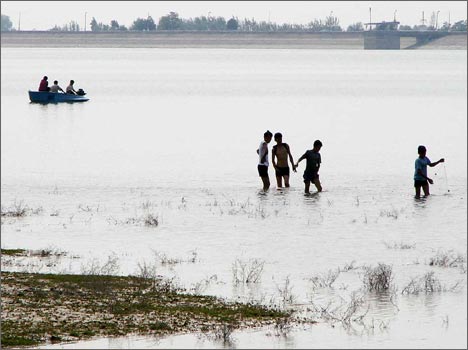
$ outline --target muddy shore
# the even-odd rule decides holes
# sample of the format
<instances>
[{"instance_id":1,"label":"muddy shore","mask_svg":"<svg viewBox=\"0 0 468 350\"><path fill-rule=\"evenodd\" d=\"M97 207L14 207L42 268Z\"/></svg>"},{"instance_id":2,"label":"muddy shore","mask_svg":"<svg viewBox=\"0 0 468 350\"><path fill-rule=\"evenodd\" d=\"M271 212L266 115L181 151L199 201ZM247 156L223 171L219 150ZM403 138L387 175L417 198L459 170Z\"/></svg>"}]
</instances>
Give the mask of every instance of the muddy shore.
<instances>
[{"instance_id":1,"label":"muddy shore","mask_svg":"<svg viewBox=\"0 0 468 350\"><path fill-rule=\"evenodd\" d=\"M287 312L252 304L230 303L214 297L189 294L172 286L167 280L134 277L86 275L61 275L6 272L2 271L2 329L1 342L4 347L36 345L47 342L64 342L90 338L94 336L113 336L133 334L147 334L160 335L193 332L200 332L210 334L215 337L224 337L234 329L267 325L282 322L291 315Z\"/></svg>"}]
</instances>

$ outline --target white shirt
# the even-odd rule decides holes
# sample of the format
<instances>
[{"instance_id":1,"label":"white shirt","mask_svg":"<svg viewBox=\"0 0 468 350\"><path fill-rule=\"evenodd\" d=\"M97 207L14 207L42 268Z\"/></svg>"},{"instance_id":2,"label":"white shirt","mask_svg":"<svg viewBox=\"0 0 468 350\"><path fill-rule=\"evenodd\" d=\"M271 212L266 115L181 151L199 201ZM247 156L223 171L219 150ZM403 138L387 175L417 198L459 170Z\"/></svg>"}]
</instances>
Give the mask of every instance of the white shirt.
<instances>
[{"instance_id":1,"label":"white shirt","mask_svg":"<svg viewBox=\"0 0 468 350\"><path fill-rule=\"evenodd\" d=\"M269 166L268 153L268 144L264 141L263 140L260 144L259 149L259 165ZM265 160L266 161L262 162L262 159L266 152L267 155L265 156ZM264 145L266 146L264 151Z\"/></svg>"},{"instance_id":2,"label":"white shirt","mask_svg":"<svg viewBox=\"0 0 468 350\"><path fill-rule=\"evenodd\" d=\"M60 86L55 84L50 87L50 92L56 93L60 92L58 91L61 90Z\"/></svg>"}]
</instances>

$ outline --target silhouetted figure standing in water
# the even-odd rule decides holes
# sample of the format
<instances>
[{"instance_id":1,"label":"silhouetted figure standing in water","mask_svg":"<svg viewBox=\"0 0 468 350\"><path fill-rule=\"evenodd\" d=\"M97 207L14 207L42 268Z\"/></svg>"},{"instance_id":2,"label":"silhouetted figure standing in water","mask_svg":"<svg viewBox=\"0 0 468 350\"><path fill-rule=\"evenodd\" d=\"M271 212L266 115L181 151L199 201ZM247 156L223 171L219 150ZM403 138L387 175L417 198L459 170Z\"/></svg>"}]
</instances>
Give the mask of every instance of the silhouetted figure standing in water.
<instances>
[{"instance_id":1,"label":"silhouetted figure standing in water","mask_svg":"<svg viewBox=\"0 0 468 350\"><path fill-rule=\"evenodd\" d=\"M307 150L304 155L301 156L296 164L296 168L303 159L306 159L306 168L303 175L305 186L305 193L310 194L309 188L311 181L316 187L319 193L322 191L322 187L319 178L318 172L320 167L321 161L321 156L319 152L322 146L321 140L316 140L313 145L314 146L312 150Z\"/></svg>"},{"instance_id":2,"label":"silhouetted figure standing in water","mask_svg":"<svg viewBox=\"0 0 468 350\"><path fill-rule=\"evenodd\" d=\"M285 187L290 187L289 183L290 169L288 165L288 156L292 166L294 172L296 171L296 167L294 164L293 158L291 154L289 145L282 142L282 134L278 132L274 136L274 140L278 143L272 147L272 163L275 170L276 177L277 181L277 187L282 189L282 181L284 177ZM277 162L276 164L275 158L277 158Z\"/></svg>"},{"instance_id":3,"label":"silhouetted figure standing in water","mask_svg":"<svg viewBox=\"0 0 468 350\"><path fill-rule=\"evenodd\" d=\"M269 164L268 159L268 145L272 138L272 133L267 130L264 134L264 138L261 142L257 150L258 156L259 154L258 173L262 180L263 184L263 191L267 191L270 186L270 182L268 172L268 168Z\"/></svg>"},{"instance_id":4,"label":"silhouetted figure standing in water","mask_svg":"<svg viewBox=\"0 0 468 350\"><path fill-rule=\"evenodd\" d=\"M425 196L429 196L430 194L429 188L429 184L433 184L433 180L427 176L427 166L434 167L440 163L444 162L444 158L442 158L433 164L426 156L426 150L425 146L421 145L417 147L419 156L415 162L414 184L415 190L415 197L420 199L421 190L421 186Z\"/></svg>"}]
</instances>

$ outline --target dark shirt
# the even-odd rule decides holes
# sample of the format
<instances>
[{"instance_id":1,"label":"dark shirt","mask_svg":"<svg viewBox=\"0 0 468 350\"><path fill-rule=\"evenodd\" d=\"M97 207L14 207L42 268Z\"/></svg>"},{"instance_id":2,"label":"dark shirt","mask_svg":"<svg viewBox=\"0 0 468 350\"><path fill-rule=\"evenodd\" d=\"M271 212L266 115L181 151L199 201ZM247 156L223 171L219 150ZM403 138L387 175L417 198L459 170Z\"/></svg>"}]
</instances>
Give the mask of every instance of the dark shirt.
<instances>
[{"instance_id":1,"label":"dark shirt","mask_svg":"<svg viewBox=\"0 0 468 350\"><path fill-rule=\"evenodd\" d=\"M44 80L41 80L38 91L48 91L48 81L43 79Z\"/></svg>"},{"instance_id":2,"label":"dark shirt","mask_svg":"<svg viewBox=\"0 0 468 350\"><path fill-rule=\"evenodd\" d=\"M305 172L311 174L317 174L320 167L321 160L321 156L319 152L316 152L312 150L307 150L303 156L306 160L306 167Z\"/></svg>"}]
</instances>

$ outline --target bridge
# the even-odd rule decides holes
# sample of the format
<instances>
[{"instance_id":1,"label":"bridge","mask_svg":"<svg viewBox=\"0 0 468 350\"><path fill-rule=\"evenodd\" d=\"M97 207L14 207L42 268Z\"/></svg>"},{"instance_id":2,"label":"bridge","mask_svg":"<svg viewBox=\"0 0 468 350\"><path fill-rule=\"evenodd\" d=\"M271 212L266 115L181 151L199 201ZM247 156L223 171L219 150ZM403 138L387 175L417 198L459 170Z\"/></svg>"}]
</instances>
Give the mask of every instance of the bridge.
<instances>
[{"instance_id":1,"label":"bridge","mask_svg":"<svg viewBox=\"0 0 468 350\"><path fill-rule=\"evenodd\" d=\"M394 21L390 22L367 23L364 25L369 26L369 30L363 33L364 35L364 49L400 49L400 38L405 37L412 37L416 38L416 43L404 49L413 49L445 36L450 35L450 32L444 32L433 30L398 30L398 26L400 22ZM375 25L375 29L371 28Z\"/></svg>"},{"instance_id":2,"label":"bridge","mask_svg":"<svg viewBox=\"0 0 468 350\"><path fill-rule=\"evenodd\" d=\"M400 38L405 37L412 37L416 38L416 43L404 49L413 49L424 45L434 40L450 35L450 32L431 31L405 31L395 30L381 31L373 30L364 32L364 49L393 49L400 50Z\"/></svg>"}]
</instances>

